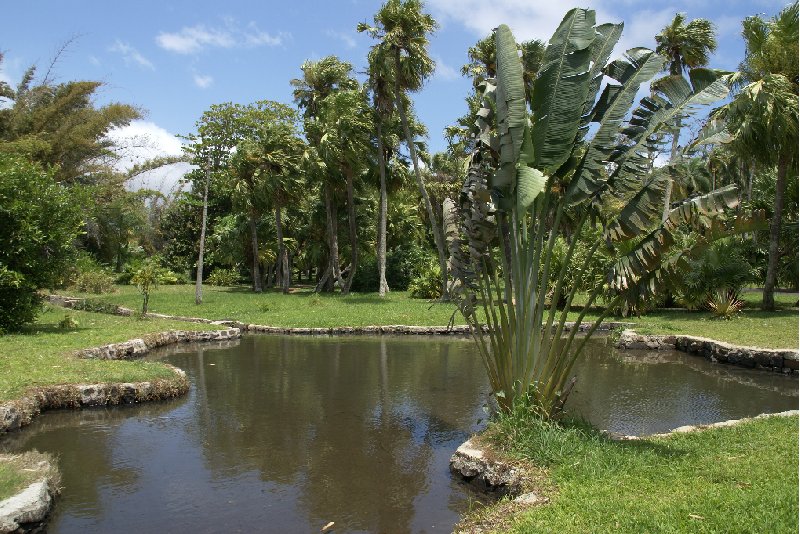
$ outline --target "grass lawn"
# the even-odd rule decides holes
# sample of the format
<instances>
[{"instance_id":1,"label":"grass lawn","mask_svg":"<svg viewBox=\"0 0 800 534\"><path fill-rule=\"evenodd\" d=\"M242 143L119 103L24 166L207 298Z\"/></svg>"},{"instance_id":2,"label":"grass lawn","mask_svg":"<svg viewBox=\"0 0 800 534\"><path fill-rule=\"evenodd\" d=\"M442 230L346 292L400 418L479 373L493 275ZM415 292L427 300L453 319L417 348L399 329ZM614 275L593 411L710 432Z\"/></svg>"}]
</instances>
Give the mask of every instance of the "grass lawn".
<instances>
[{"instance_id":1,"label":"grass lawn","mask_svg":"<svg viewBox=\"0 0 800 534\"><path fill-rule=\"evenodd\" d=\"M205 286L203 292L203 305L194 305L194 286L179 286L161 286L150 295L150 311L168 314L220 319L234 319L249 323L288 327L320 327L386 325L398 324L427 326L447 324L455 310L454 305L410 298L407 292L392 292L383 299L374 293L349 295L313 294L308 287L287 295L272 291L255 294L245 287L225 288ZM735 319L728 321L712 319L709 312L691 312L679 310L657 310L639 318L623 319L635 324L634 328L641 333L658 334L681 334L701 336L737 344L770 348L798 348L798 318L796 293L775 294L780 310L773 312L763 312L757 309L762 293L750 291L743 294L748 307ZM118 292L104 295L74 294L98 302L117 304L134 309L141 306L141 297L134 286L118 286ZM454 317L456 324L465 324L458 312ZM569 320L575 320L578 314L570 313Z\"/></svg>"},{"instance_id":2,"label":"grass lawn","mask_svg":"<svg viewBox=\"0 0 800 534\"><path fill-rule=\"evenodd\" d=\"M68 310L47 306L36 322L21 333L0 336L0 403L22 396L27 387L69 383L127 382L144 381L172 376L172 372L161 363L136 361L106 361L81 359L70 355L74 350L129 340L150 333L172 330L193 330L214 329L212 325L150 319L146 320ZM75 329L59 329L59 322L68 314L79 324Z\"/></svg>"},{"instance_id":3,"label":"grass lawn","mask_svg":"<svg viewBox=\"0 0 800 534\"><path fill-rule=\"evenodd\" d=\"M34 451L18 454L0 454L0 501L12 496L37 480L49 475L52 484L57 488L59 483L58 471L53 468L55 462L51 456Z\"/></svg>"},{"instance_id":4,"label":"grass lawn","mask_svg":"<svg viewBox=\"0 0 800 534\"><path fill-rule=\"evenodd\" d=\"M611 532L751 532L794 533L798 532L798 417L778 417L759 419L732 427L635 441L612 441L590 428L580 425L561 427L512 416L493 424L485 436L512 457L521 458L548 469L550 486L550 504L535 507L495 525L509 532L552 532L556 533ZM490 508L475 512L477 517L492 517Z\"/></svg>"}]
</instances>

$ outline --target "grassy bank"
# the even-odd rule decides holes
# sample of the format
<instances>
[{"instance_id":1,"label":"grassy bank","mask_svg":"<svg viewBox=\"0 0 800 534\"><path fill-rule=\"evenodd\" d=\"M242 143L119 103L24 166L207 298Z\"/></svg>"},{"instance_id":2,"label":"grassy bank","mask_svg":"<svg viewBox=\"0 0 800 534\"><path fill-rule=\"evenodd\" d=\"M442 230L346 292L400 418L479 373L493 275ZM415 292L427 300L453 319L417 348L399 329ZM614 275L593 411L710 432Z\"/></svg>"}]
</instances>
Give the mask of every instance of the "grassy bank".
<instances>
[{"instance_id":1,"label":"grassy bank","mask_svg":"<svg viewBox=\"0 0 800 534\"><path fill-rule=\"evenodd\" d=\"M193 330L214 329L212 325L160 320L147 320L68 310L47 306L36 322L20 334L0 336L0 403L20 397L28 387L70 383L133 382L172 377L171 371L163 364L156 362L128 361L106 361L79 359L71 354L75 350L124 341L151 333L172 330ZM58 325L68 314L78 324L74 328L64 329Z\"/></svg>"},{"instance_id":2,"label":"grassy bank","mask_svg":"<svg viewBox=\"0 0 800 534\"><path fill-rule=\"evenodd\" d=\"M413 299L405 292L392 292L382 299L376 293L343 295L314 294L307 288L288 295L270 291L257 295L243 287L229 288L205 287L203 305L194 305L194 286L162 286L153 292L150 302L151 311L174 315L192 316L213 319L236 319L244 322L287 327L320 327L406 324L426 326L447 324L455 309L452 304ZM712 319L710 313L675 310L657 310L639 318L628 319L640 333L697 335L736 344L772 348L797 348L798 342L797 293L775 295L780 308L777 312L763 312L757 309L761 292L748 292L743 295L748 306L738 318L728 321ZM104 295L75 294L97 302L116 304L135 309L141 305L141 298L135 287L119 286L116 293ZM458 313L454 316L455 324L464 324L462 316ZM578 314L570 313L570 320L576 319Z\"/></svg>"},{"instance_id":3,"label":"grassy bank","mask_svg":"<svg viewBox=\"0 0 800 534\"><path fill-rule=\"evenodd\" d=\"M0 501L5 499L21 491L34 482L48 476L55 489L58 489L59 479L58 472L54 465L53 457L34 451L18 454L0 454Z\"/></svg>"},{"instance_id":4,"label":"grassy bank","mask_svg":"<svg viewBox=\"0 0 800 534\"><path fill-rule=\"evenodd\" d=\"M798 527L798 417L775 417L756 420L732 427L625 442L612 441L589 427L578 425L563 427L542 423L518 414L493 423L485 438L509 455L548 468L551 502L505 518L492 507L475 511L470 519L507 532L754 532L797 533Z\"/></svg>"}]
</instances>

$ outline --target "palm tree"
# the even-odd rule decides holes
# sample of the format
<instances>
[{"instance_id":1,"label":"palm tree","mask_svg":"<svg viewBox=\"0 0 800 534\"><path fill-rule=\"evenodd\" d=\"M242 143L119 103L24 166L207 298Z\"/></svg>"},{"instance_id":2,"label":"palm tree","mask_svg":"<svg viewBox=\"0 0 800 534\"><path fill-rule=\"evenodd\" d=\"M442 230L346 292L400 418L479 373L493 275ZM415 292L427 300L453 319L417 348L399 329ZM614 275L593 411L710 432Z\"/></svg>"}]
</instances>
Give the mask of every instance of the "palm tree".
<instances>
[{"instance_id":1,"label":"palm tree","mask_svg":"<svg viewBox=\"0 0 800 534\"><path fill-rule=\"evenodd\" d=\"M654 37L657 43L656 52L662 55L667 61L665 68L671 76L681 76L690 69L707 66L709 60L709 56L717 49L717 44L714 26L708 19L699 18L686 23L686 13L677 13L670 24ZM682 123L682 117L678 116L675 121L675 127L672 133L671 161L675 161L678 156L678 145ZM668 216L672 192L672 181L667 181L663 219Z\"/></svg>"},{"instance_id":2,"label":"palm tree","mask_svg":"<svg viewBox=\"0 0 800 534\"><path fill-rule=\"evenodd\" d=\"M373 126L365 91L360 89L340 90L329 95L321 102L319 119L319 124L324 132L320 140L319 153L328 169L337 169L345 177L351 253L349 274L342 287L342 294L348 294L357 270L359 261L354 188L354 179L363 174L368 164L363 155L371 150L371 133Z\"/></svg>"},{"instance_id":3,"label":"palm tree","mask_svg":"<svg viewBox=\"0 0 800 534\"><path fill-rule=\"evenodd\" d=\"M386 153L383 128L385 121L389 120L394 110L392 92L390 87L391 81L391 65L383 47L373 47L369 54L369 87L372 94L375 120L377 148L377 159L380 183L379 209L377 243L377 258L379 274L379 296L383 297L390 290L386 278L386 256L387 222L388 204L386 178Z\"/></svg>"},{"instance_id":4,"label":"palm tree","mask_svg":"<svg viewBox=\"0 0 800 534\"><path fill-rule=\"evenodd\" d=\"M323 134L318 124L321 102L334 91L352 89L356 88L357 82L351 77L352 65L341 61L335 56L328 56L316 62L306 61L301 67L304 77L290 81L294 88L293 93L294 101L303 111L304 127L309 145L307 156L308 167L323 180L323 190L326 212L328 235L329 259L327 268L316 289L322 289L327 280L331 279L342 288L342 283L338 252L337 205L335 199L335 192L328 177L324 176L326 171L318 153L321 140Z\"/></svg>"},{"instance_id":5,"label":"palm tree","mask_svg":"<svg viewBox=\"0 0 800 534\"><path fill-rule=\"evenodd\" d=\"M762 310L775 310L774 291L776 282L784 198L788 173L797 172L798 150L798 3L796 2L768 21L752 16L743 21L743 34L746 44L745 60L740 67L745 82L749 82L738 94L732 102L717 111L717 117L723 119L732 138L730 145L737 153L763 166L777 166L774 210L770 225L769 256L763 294Z\"/></svg>"},{"instance_id":6,"label":"palm tree","mask_svg":"<svg viewBox=\"0 0 800 534\"><path fill-rule=\"evenodd\" d=\"M358 31L367 31L371 36L380 40L376 47L383 48L383 54L392 61L395 105L398 111L412 163L417 184L424 206L429 218L438 256L442 277L442 297L447 298L447 259L443 229L438 222L426 188L419 164L417 151L409 124L404 101L407 92L418 91L433 72L435 65L427 51L428 35L436 29L437 25L433 17L422 12L423 6L421 0L389 0L379 10L374 17L375 27L370 27L364 23L358 24Z\"/></svg>"}]
</instances>

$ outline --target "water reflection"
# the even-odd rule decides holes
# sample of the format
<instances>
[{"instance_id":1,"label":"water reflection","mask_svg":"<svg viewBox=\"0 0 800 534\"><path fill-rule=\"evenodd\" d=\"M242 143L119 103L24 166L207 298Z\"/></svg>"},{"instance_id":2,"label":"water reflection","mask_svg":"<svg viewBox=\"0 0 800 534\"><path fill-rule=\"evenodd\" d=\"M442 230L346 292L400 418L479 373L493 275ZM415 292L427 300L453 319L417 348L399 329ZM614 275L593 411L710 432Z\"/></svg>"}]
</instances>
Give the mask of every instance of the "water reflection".
<instances>
[{"instance_id":1,"label":"water reflection","mask_svg":"<svg viewBox=\"0 0 800 534\"><path fill-rule=\"evenodd\" d=\"M35 448L59 455L65 487L47 531L51 532L310 532L333 520L338 532L417 532L448 531L465 508L469 490L448 475L448 456L478 425L488 387L480 357L469 340L434 338L350 338L251 336L232 347L182 346L163 357L186 371L192 384L189 396L168 402L129 407L56 412L44 415L28 429L6 436L0 448L17 451ZM592 344L587 357L577 366L578 384L567 405L600 427L623 433L651 433L690 423L701 423L793 408L797 406L797 380L778 375L711 364L699 358L676 353L613 353L602 342Z\"/></svg>"}]
</instances>

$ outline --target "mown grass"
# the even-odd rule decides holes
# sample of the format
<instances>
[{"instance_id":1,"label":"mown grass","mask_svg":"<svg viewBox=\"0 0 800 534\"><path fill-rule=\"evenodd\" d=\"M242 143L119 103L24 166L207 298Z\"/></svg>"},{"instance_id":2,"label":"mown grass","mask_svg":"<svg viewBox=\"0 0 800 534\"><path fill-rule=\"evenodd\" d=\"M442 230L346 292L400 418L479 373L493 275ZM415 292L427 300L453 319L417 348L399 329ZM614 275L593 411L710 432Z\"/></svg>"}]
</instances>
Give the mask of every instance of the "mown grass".
<instances>
[{"instance_id":1,"label":"mown grass","mask_svg":"<svg viewBox=\"0 0 800 534\"><path fill-rule=\"evenodd\" d=\"M171 377L171 371L163 364L156 362L130 361L104 361L80 359L70 354L75 350L124 341L150 333L172 330L191 330L214 329L213 325L151 319L143 320L131 317L124 317L68 310L47 306L36 322L21 333L0 336L0 402L19 398L27 388L39 386L70 383L126 382L143 381ZM59 328L59 323L67 314L77 322L77 327L70 329Z\"/></svg>"},{"instance_id":2,"label":"mown grass","mask_svg":"<svg viewBox=\"0 0 800 534\"><path fill-rule=\"evenodd\" d=\"M194 286L161 286L151 294L150 309L155 312L212 319L234 319L249 323L288 327L322 327L388 325L398 324L427 326L444 325L453 317L455 324L464 324L463 319L452 304L410 298L408 292L392 292L383 298L374 293L347 295L315 294L307 287L288 295L273 291L255 294L245 287L225 288L204 286L202 306L194 305ZM631 322L639 333L697 335L735 344L770 348L798 348L798 318L796 293L780 293L775 296L780 309L774 312L763 312L757 309L761 296L760 292L750 291L743 294L748 306L737 318L729 321L713 319L710 313L705 311L657 310L643 316L621 320ZM118 286L118 292L106 295L74 294L96 302L117 304L134 309L141 305L141 297L134 286ZM568 320L575 320L578 313L570 312ZM594 312L585 318L590 321L598 315Z\"/></svg>"},{"instance_id":3,"label":"mown grass","mask_svg":"<svg viewBox=\"0 0 800 534\"><path fill-rule=\"evenodd\" d=\"M48 477L52 485L50 490L58 490L59 478L57 468L56 470L51 456L34 451L18 454L0 454L0 501L12 496L43 477Z\"/></svg>"},{"instance_id":4,"label":"mown grass","mask_svg":"<svg viewBox=\"0 0 800 534\"><path fill-rule=\"evenodd\" d=\"M504 531L523 533L532 532L582 533L587 532L749 532L796 533L798 529L798 420L796 416L757 419L737 426L635 441L613 441L592 428L582 424L553 425L520 414L500 419L491 425L486 438L508 454L548 468L552 482L557 489L550 496L552 503L532 508L514 517L511 526L503 525Z\"/></svg>"}]
</instances>

